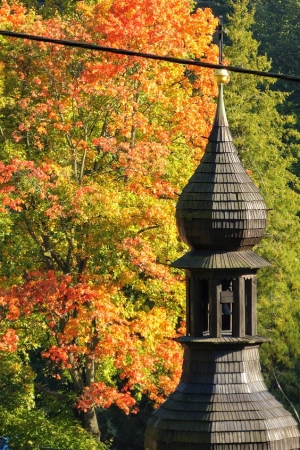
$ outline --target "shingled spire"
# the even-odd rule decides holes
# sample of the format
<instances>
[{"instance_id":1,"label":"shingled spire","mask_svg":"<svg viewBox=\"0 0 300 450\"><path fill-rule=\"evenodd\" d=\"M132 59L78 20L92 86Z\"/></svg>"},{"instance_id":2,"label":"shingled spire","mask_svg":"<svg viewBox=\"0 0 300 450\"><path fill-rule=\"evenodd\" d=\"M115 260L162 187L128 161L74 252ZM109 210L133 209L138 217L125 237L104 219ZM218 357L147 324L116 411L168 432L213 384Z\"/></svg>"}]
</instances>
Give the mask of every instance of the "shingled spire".
<instances>
[{"instance_id":1,"label":"shingled spire","mask_svg":"<svg viewBox=\"0 0 300 450\"><path fill-rule=\"evenodd\" d=\"M190 247L191 251L174 262L172 266L186 269L186 309L187 335L177 340L184 346L184 360L181 380L176 390L153 415L148 424L145 441L145 450L286 450L299 449L299 432L295 420L268 391L264 383L260 366L258 348L267 339L257 336L256 295L256 271L270 264L252 251L252 247L261 240L266 224L267 212L263 197L241 164L228 126L223 99L223 82L227 75L224 68L216 76L219 86L219 97L216 115L205 153L200 164L184 189L178 202L176 215L178 228L181 237Z\"/></svg>"},{"instance_id":2,"label":"shingled spire","mask_svg":"<svg viewBox=\"0 0 300 450\"><path fill-rule=\"evenodd\" d=\"M267 212L264 200L259 190L255 185L242 165L233 142L226 115L223 98L223 84L219 84L219 100L215 119L205 152L200 164L186 186L183 190L177 205L176 216L180 237L195 251L174 263L175 267L189 267L189 259L193 257L193 263L202 268L201 257L204 265L217 268L217 260L223 260L225 264L219 263L218 267L247 267L257 268L268 264L251 251L252 247L258 243L262 237L266 226ZM226 253L235 252L231 255Z\"/></svg>"}]
</instances>

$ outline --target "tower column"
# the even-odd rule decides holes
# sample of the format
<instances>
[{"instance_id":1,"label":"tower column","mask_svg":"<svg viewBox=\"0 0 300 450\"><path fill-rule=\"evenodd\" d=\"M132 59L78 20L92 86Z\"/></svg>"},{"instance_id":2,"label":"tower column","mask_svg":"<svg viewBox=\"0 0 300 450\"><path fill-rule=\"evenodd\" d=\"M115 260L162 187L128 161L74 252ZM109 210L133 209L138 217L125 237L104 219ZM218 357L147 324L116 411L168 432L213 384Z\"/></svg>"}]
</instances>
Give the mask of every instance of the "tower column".
<instances>
[{"instance_id":1,"label":"tower column","mask_svg":"<svg viewBox=\"0 0 300 450\"><path fill-rule=\"evenodd\" d=\"M257 278L255 274L251 277L245 279L245 289L246 311L246 334L253 336L257 336Z\"/></svg>"},{"instance_id":2,"label":"tower column","mask_svg":"<svg viewBox=\"0 0 300 450\"><path fill-rule=\"evenodd\" d=\"M232 336L237 337L245 337L245 281L244 277L237 277L233 282L233 295L234 301L233 305L232 332Z\"/></svg>"}]
</instances>

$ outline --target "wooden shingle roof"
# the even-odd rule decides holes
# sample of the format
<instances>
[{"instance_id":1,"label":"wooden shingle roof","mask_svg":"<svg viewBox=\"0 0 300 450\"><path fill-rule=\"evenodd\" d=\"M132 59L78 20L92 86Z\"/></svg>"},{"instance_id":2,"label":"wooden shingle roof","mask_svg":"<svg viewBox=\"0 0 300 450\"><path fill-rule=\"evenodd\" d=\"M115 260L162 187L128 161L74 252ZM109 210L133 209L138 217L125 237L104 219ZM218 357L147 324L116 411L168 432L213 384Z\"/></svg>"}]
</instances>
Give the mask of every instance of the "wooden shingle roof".
<instances>
[{"instance_id":1,"label":"wooden shingle roof","mask_svg":"<svg viewBox=\"0 0 300 450\"><path fill-rule=\"evenodd\" d=\"M270 266L271 264L251 250L237 252L205 251L192 250L185 254L170 265L173 267L185 269L258 269L258 268Z\"/></svg>"}]
</instances>

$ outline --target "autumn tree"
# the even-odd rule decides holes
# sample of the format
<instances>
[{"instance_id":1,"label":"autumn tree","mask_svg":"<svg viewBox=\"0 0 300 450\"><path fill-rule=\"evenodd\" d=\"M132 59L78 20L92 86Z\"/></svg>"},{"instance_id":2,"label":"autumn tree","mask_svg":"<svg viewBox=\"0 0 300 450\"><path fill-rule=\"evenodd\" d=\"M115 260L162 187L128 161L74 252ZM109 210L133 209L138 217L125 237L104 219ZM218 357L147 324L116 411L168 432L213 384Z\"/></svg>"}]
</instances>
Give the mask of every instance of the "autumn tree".
<instances>
[{"instance_id":1,"label":"autumn tree","mask_svg":"<svg viewBox=\"0 0 300 450\"><path fill-rule=\"evenodd\" d=\"M35 395L54 396L59 392L69 405L76 406L85 429L99 441L100 435L95 409L115 404L127 413L137 411L140 398L146 394L154 403L160 403L176 384L181 368L181 351L171 339L179 332L184 300L181 276L167 267L182 249L173 220L176 194L186 182L205 145L215 107L212 97L217 93L212 72L199 67L189 71L185 67L136 58L77 50L49 44L1 38L1 147L0 184L2 239L0 248L1 272L1 348L3 352L21 350L25 354L35 348L48 363L44 382L35 384ZM107 0L95 4L78 2L74 13L45 19L17 3L3 3L0 12L0 27L35 34L60 38L97 43L102 45L167 55L216 61L216 50L210 41L216 22L208 8L191 13L188 0L145 0L117 2ZM55 389L50 388L50 376L56 379Z\"/></svg>"}]
</instances>

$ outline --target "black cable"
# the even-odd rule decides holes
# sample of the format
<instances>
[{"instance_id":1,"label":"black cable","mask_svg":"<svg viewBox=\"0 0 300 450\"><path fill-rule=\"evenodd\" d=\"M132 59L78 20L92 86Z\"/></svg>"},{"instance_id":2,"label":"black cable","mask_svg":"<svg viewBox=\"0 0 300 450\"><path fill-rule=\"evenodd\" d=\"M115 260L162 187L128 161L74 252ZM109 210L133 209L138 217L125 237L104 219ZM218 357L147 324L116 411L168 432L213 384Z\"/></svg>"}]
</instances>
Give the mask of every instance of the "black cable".
<instances>
[{"instance_id":1,"label":"black cable","mask_svg":"<svg viewBox=\"0 0 300 450\"><path fill-rule=\"evenodd\" d=\"M134 56L148 59L164 61L184 65L190 65L204 67L214 69L224 68L223 65L204 62L195 60L183 59L179 58L146 53L135 51L102 46L94 44L82 42L57 39L46 37L26 34L12 31L0 30L0 35L32 40L35 41L51 43L59 45L77 48L81 48L124 55L130 56ZM280 74L249 69L233 66L226 66L227 71L242 73L264 77L287 80L288 81L300 82L300 77L290 75Z\"/></svg>"}]
</instances>

